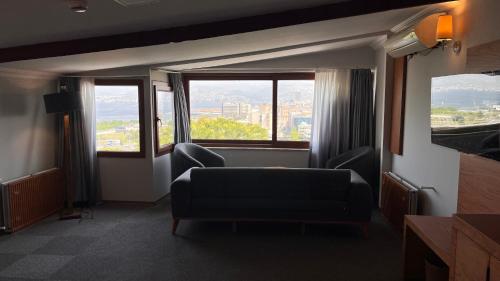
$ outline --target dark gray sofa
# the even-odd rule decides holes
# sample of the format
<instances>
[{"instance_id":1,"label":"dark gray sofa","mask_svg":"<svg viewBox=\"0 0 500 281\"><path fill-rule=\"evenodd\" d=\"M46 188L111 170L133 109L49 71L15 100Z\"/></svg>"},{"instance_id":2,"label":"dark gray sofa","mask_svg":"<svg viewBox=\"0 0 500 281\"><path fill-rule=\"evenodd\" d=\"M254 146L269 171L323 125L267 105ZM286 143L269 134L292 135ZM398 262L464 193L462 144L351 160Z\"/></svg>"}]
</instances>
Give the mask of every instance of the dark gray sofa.
<instances>
[{"instance_id":1,"label":"dark gray sofa","mask_svg":"<svg viewBox=\"0 0 500 281\"><path fill-rule=\"evenodd\" d=\"M289 221L307 223L343 223L360 225L365 233L371 218L372 204L371 187L355 172L350 170L273 168L192 168L181 175L171 184L171 193L173 221L172 231L174 235L180 219L194 219L238 221Z\"/></svg>"}]
</instances>

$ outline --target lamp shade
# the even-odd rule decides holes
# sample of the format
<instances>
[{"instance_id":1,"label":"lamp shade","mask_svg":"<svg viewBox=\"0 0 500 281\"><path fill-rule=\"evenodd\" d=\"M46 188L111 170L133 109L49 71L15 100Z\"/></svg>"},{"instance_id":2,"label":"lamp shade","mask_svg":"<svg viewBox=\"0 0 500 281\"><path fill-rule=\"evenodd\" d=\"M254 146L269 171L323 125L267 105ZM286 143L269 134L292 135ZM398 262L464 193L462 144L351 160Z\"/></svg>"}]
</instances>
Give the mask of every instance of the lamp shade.
<instances>
[{"instance_id":1,"label":"lamp shade","mask_svg":"<svg viewBox=\"0 0 500 281\"><path fill-rule=\"evenodd\" d=\"M46 113L52 113L67 112L81 110L82 106L81 100L78 95L74 94L66 93L56 93L44 95L44 101L45 105Z\"/></svg>"},{"instance_id":2,"label":"lamp shade","mask_svg":"<svg viewBox=\"0 0 500 281\"><path fill-rule=\"evenodd\" d=\"M436 39L439 41L448 41L453 39L453 19L451 15L440 15L438 19L436 35Z\"/></svg>"}]
</instances>

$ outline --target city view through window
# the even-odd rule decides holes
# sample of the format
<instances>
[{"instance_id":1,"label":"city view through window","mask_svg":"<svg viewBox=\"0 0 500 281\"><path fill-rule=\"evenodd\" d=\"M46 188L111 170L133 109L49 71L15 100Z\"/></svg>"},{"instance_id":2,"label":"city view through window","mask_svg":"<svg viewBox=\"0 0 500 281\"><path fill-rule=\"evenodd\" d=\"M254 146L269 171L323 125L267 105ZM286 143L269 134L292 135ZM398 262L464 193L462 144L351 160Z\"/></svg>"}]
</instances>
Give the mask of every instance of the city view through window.
<instances>
[{"instance_id":1,"label":"city view through window","mask_svg":"<svg viewBox=\"0 0 500 281\"><path fill-rule=\"evenodd\" d=\"M96 141L97 151L130 152L140 152L140 134L139 111L138 86L111 86L95 85L96 126Z\"/></svg>"},{"instance_id":2,"label":"city view through window","mask_svg":"<svg viewBox=\"0 0 500 281\"><path fill-rule=\"evenodd\" d=\"M272 140L273 100L273 81L269 80L190 80L190 97L191 127L192 139L225 140ZM278 85L277 124L277 140L282 141L309 141L311 132L311 124L314 80L279 80Z\"/></svg>"},{"instance_id":3,"label":"city view through window","mask_svg":"<svg viewBox=\"0 0 500 281\"><path fill-rule=\"evenodd\" d=\"M483 126L500 124L500 76L492 76L480 74L462 74L457 75L438 77L432 78L431 118L431 127L434 129L445 129L476 126Z\"/></svg>"},{"instance_id":4,"label":"city view through window","mask_svg":"<svg viewBox=\"0 0 500 281\"><path fill-rule=\"evenodd\" d=\"M158 142L159 148L165 147L174 143L174 113L173 96L172 92L162 91L156 91L156 102L157 126Z\"/></svg>"}]
</instances>

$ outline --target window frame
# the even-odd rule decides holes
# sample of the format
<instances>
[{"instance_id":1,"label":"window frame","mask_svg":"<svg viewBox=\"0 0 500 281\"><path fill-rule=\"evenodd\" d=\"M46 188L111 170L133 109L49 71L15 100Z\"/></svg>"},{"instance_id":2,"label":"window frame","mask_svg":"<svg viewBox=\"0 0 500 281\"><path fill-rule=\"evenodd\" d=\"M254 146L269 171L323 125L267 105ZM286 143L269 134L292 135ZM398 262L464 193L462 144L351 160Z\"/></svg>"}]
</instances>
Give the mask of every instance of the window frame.
<instances>
[{"instance_id":1,"label":"window frame","mask_svg":"<svg viewBox=\"0 0 500 281\"><path fill-rule=\"evenodd\" d=\"M139 125L139 131L140 151L137 152L133 151L97 151L97 157L108 158L145 158L145 130L144 107L144 81L141 79L96 79L94 83L96 87L97 86L136 86L138 87Z\"/></svg>"},{"instance_id":2,"label":"window frame","mask_svg":"<svg viewBox=\"0 0 500 281\"><path fill-rule=\"evenodd\" d=\"M192 139L193 142L203 146L212 147L244 147L267 148L280 148L303 149L309 148L309 141L281 141L277 139L278 95L278 81L283 80L315 80L315 73L311 72L298 72L296 73L187 73L183 74L183 82L189 116L191 122L191 112L189 90L190 81L203 80L210 80L214 81L219 80L268 80L272 81L272 136L271 140L226 140Z\"/></svg>"},{"instance_id":3,"label":"window frame","mask_svg":"<svg viewBox=\"0 0 500 281\"><path fill-rule=\"evenodd\" d=\"M157 157L168 154L172 152L174 147L174 143L171 143L166 146L161 147L160 144L158 121L159 121L158 111L157 96L159 91L171 93L173 102L174 97L173 91L166 82L152 81L153 91L153 112L154 116L153 120L154 138L154 143L155 157ZM173 114L175 119L175 110L173 107ZM175 127L174 130L175 132Z\"/></svg>"}]
</instances>

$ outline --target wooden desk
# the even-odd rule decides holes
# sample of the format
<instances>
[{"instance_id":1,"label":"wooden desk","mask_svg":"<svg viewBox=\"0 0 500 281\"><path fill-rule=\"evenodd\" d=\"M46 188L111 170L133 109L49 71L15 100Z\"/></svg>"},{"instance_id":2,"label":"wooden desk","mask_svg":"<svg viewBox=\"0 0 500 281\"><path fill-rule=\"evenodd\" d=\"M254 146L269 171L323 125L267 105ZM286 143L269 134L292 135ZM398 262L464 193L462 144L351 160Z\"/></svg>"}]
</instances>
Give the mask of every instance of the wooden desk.
<instances>
[{"instance_id":1,"label":"wooden desk","mask_svg":"<svg viewBox=\"0 0 500 281\"><path fill-rule=\"evenodd\" d=\"M421 216L414 216L406 215L405 220L404 249L404 280L425 280L425 259L426 255L433 253L443 260L449 267L452 262L452 231L453 219L449 217Z\"/></svg>"}]
</instances>

